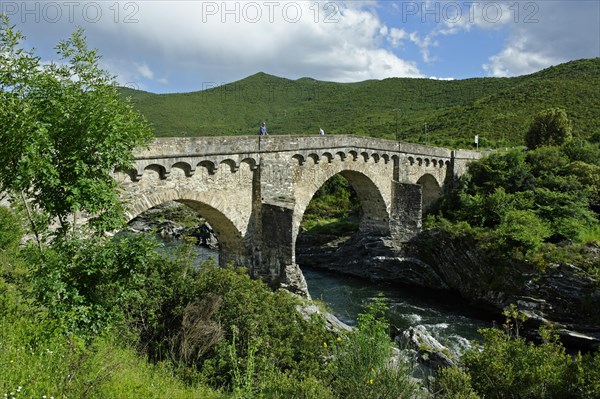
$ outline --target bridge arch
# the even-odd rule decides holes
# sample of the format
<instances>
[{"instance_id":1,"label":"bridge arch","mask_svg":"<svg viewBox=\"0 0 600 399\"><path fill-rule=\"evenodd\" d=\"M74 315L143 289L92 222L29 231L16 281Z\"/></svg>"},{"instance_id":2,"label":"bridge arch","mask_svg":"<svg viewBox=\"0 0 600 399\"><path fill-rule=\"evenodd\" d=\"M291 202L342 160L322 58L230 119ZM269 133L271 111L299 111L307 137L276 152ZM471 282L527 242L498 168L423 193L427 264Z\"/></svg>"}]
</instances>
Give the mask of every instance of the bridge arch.
<instances>
[{"instance_id":1,"label":"bridge arch","mask_svg":"<svg viewBox=\"0 0 600 399\"><path fill-rule=\"evenodd\" d=\"M388 200L385 197L381 187L369 176L362 171L355 170L348 168L326 168L320 173L308 173L297 181L294 185L294 195L295 201L292 239L295 244L299 232L299 228L305 212L310 202L316 193L329 179L338 174L346 178L357 194L361 204L362 212L361 218L359 226L359 231L363 233L379 235L386 235L390 233L390 224Z\"/></svg>"},{"instance_id":2,"label":"bridge arch","mask_svg":"<svg viewBox=\"0 0 600 399\"><path fill-rule=\"evenodd\" d=\"M438 181L432 174L426 173L417 180L417 184L421 185L422 189L422 207L423 213L427 213L433 205L439 198L441 196L442 190L441 186Z\"/></svg>"},{"instance_id":3,"label":"bridge arch","mask_svg":"<svg viewBox=\"0 0 600 399\"><path fill-rule=\"evenodd\" d=\"M145 195L138 198L129 206L129 210L126 214L127 223L147 210L169 201L175 201L186 205L199 213L211 225L219 242L221 250L220 261L222 265L232 262L238 263L243 262L246 256L246 249L244 241L244 236L245 226L236 223L236 217L230 213L226 206L226 198L218 198L218 195L206 195L206 193L190 191L181 192L177 190L167 190Z\"/></svg>"}]
</instances>

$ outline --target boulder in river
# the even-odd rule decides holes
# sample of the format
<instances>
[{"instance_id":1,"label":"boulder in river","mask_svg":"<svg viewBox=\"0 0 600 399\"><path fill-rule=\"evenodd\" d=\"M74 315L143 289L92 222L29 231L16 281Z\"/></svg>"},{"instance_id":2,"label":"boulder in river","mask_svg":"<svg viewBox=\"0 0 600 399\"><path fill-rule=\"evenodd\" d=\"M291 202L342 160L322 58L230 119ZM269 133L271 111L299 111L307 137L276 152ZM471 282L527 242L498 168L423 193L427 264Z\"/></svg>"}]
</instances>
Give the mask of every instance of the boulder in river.
<instances>
[{"instance_id":1,"label":"boulder in river","mask_svg":"<svg viewBox=\"0 0 600 399\"><path fill-rule=\"evenodd\" d=\"M441 367L452 367L457 359L457 355L448 348L443 345L429 333L425 327L421 325L416 325L405 330L395 339L401 348L416 351L416 355L417 361L435 370Z\"/></svg>"}]
</instances>

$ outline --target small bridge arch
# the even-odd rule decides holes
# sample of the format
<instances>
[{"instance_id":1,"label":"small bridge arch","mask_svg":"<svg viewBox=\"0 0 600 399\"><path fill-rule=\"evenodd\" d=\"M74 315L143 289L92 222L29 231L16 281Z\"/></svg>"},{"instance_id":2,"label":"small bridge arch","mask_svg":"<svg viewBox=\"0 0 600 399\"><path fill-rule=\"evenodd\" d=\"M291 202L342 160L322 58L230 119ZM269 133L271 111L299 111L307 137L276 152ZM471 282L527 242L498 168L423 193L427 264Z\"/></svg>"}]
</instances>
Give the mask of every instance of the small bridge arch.
<instances>
[{"instance_id":1,"label":"small bridge arch","mask_svg":"<svg viewBox=\"0 0 600 399\"><path fill-rule=\"evenodd\" d=\"M422 189L422 212L427 213L440 197L442 193L442 188L437 179L433 175L426 173L417 180L417 184L421 185Z\"/></svg>"}]
</instances>

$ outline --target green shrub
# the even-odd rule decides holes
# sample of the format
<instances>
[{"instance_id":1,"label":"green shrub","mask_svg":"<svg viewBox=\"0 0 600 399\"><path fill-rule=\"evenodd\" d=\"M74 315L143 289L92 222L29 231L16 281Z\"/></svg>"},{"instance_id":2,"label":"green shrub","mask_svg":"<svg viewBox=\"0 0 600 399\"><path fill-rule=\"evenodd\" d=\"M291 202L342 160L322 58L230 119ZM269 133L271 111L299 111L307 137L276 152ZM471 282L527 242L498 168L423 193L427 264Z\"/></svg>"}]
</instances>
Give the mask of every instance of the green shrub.
<instances>
[{"instance_id":1,"label":"green shrub","mask_svg":"<svg viewBox=\"0 0 600 399\"><path fill-rule=\"evenodd\" d=\"M456 366L453 367L440 369L434 383L434 396L446 399L479 399L479 397L473 389L472 386L471 375Z\"/></svg>"},{"instance_id":2,"label":"green shrub","mask_svg":"<svg viewBox=\"0 0 600 399\"><path fill-rule=\"evenodd\" d=\"M537 346L510 333L512 322L507 321L506 330L492 329L481 330L484 340L482 345L466 352L461 360L471 379L472 386L479 395L488 398L550 398L554 399L567 398L597 398L600 391L600 385L596 382L600 372L600 354L570 356L550 330L542 328L540 333L545 342Z\"/></svg>"},{"instance_id":3,"label":"green shrub","mask_svg":"<svg viewBox=\"0 0 600 399\"><path fill-rule=\"evenodd\" d=\"M499 152L493 153L487 157L469 164L468 171L440 201L438 211L440 222L447 218L449 227L439 222L437 228L448 232L453 237L457 236L456 228L462 223L472 227L471 233L479 244L480 248L497 252L499 256L522 260L526 258L543 269L549 260L549 254L540 252L542 244L553 243L560 245L579 242L596 240L600 197L600 184L597 161L600 150L597 145L583 142L576 146L571 142L560 146L539 146L535 150ZM582 253L570 260L561 255L563 261L581 265L584 270L597 270L582 263L590 263ZM576 152L581 146L583 154Z\"/></svg>"},{"instance_id":4,"label":"green shrub","mask_svg":"<svg viewBox=\"0 0 600 399\"><path fill-rule=\"evenodd\" d=\"M307 375L320 376L323 372L324 342L332 340L333 334L326 331L324 318L316 315L306 320L295 309L302 302L287 291L280 290L273 292L261 281L250 279L246 269L238 268L219 268L212 266L201 268L201 274L197 281L197 291L200 296L213 295L222 297L223 305L215 315L215 319L225 330L225 336L205 358L197 362L203 379L215 387L226 386L232 389L236 385L233 376L248 376L248 368L251 364L253 369L251 375L255 375L253 390L261 390L259 383L274 372L289 373L300 378ZM241 362L234 366L231 361L233 357Z\"/></svg>"},{"instance_id":5,"label":"green shrub","mask_svg":"<svg viewBox=\"0 0 600 399\"><path fill-rule=\"evenodd\" d=\"M224 398L225 396L207 387L199 385L187 385L177 378L167 364L150 364L132 348L124 347L117 343L119 337L103 337L95 338L87 344L75 336L66 336L50 328L52 324L51 320L40 317L40 312L28 312L6 318L0 318L0 396L13 394L15 398L69 397L86 398L114 398L127 399L150 398L177 398L184 399L196 397L206 399Z\"/></svg>"},{"instance_id":6,"label":"green shrub","mask_svg":"<svg viewBox=\"0 0 600 399\"><path fill-rule=\"evenodd\" d=\"M14 250L19 245L23 232L19 221L12 211L0 205L0 252Z\"/></svg>"},{"instance_id":7,"label":"green shrub","mask_svg":"<svg viewBox=\"0 0 600 399\"><path fill-rule=\"evenodd\" d=\"M348 399L354 398L358 399L371 398L377 399L390 398L390 399L416 397L420 389L411 379L411 368L407 360L401 357L392 362L393 347L389 337L389 326L384 317L386 306L384 302L379 300L368 305L366 313L358 316L358 328L339 340L331 350L332 360L330 367L332 378L332 388L341 397Z\"/></svg>"},{"instance_id":8,"label":"green shrub","mask_svg":"<svg viewBox=\"0 0 600 399\"><path fill-rule=\"evenodd\" d=\"M497 236L501 239L501 245L505 245L508 249L515 248L521 249L524 253L538 249L546 237L550 237L551 231L549 225L545 223L531 211L517 210L507 211L496 231Z\"/></svg>"},{"instance_id":9,"label":"green shrub","mask_svg":"<svg viewBox=\"0 0 600 399\"><path fill-rule=\"evenodd\" d=\"M489 194L495 191L497 187L503 187L507 193L512 193L529 189L533 187L533 177L530 166L526 161L526 153L518 150L513 150L505 153L493 153L477 162L470 163L468 167L469 179L469 189L473 193Z\"/></svg>"},{"instance_id":10,"label":"green shrub","mask_svg":"<svg viewBox=\"0 0 600 399\"><path fill-rule=\"evenodd\" d=\"M526 145L532 149L540 146L549 145L560 145L569 141L572 139L572 124L567 115L565 110L560 108L552 108L541 112L536 115L525 137Z\"/></svg>"},{"instance_id":11,"label":"green shrub","mask_svg":"<svg viewBox=\"0 0 600 399\"><path fill-rule=\"evenodd\" d=\"M152 238L141 235L119 237L109 241L101 241L90 239L58 241L44 252L41 258L30 257L30 261L37 265L33 271L33 282L38 301L49 309L51 317L64 323L66 331L84 335L95 336L114 322L127 319L138 329L143 341L152 341L147 335L171 328L167 321L179 308L172 298L190 299L190 290L185 280L194 273L193 268L184 258L173 255L162 255L157 252L158 242ZM155 331L149 333L150 325Z\"/></svg>"}]
</instances>

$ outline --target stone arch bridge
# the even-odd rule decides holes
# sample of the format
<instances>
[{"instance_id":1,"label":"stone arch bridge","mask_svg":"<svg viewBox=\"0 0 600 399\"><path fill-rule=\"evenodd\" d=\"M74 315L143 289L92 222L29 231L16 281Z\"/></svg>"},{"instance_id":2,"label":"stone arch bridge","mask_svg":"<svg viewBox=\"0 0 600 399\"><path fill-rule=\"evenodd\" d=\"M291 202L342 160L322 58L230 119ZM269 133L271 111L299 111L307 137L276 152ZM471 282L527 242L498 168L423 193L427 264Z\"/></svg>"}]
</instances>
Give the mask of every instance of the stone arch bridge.
<instances>
[{"instance_id":1,"label":"stone arch bridge","mask_svg":"<svg viewBox=\"0 0 600 399\"><path fill-rule=\"evenodd\" d=\"M128 220L165 201L179 201L198 211L211 224L220 242L222 263L234 262L248 266L252 275L264 280L274 286L284 286L292 290L303 290L303 277L295 261L295 244L303 214L314 194L328 179L337 174L343 175L354 188L361 202L362 212L359 231L367 235L386 236L405 242L419 232L423 213L440 194L446 184L465 172L467 162L480 157L478 152L439 148L366 137L333 135L329 136L283 136L171 138L156 139L149 148L136 152L135 168L127 173L116 173L115 177L123 186L122 196L128 207Z\"/></svg>"}]
</instances>

